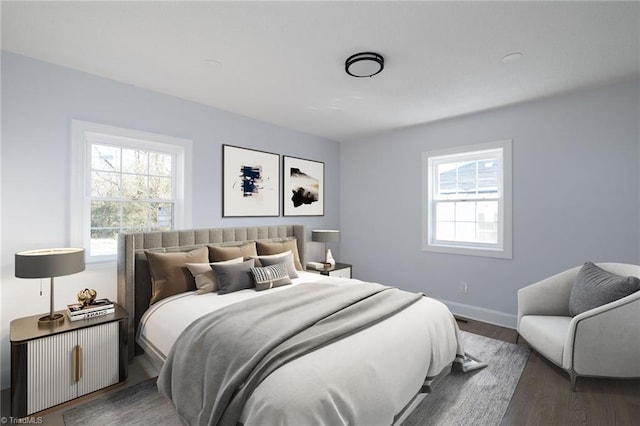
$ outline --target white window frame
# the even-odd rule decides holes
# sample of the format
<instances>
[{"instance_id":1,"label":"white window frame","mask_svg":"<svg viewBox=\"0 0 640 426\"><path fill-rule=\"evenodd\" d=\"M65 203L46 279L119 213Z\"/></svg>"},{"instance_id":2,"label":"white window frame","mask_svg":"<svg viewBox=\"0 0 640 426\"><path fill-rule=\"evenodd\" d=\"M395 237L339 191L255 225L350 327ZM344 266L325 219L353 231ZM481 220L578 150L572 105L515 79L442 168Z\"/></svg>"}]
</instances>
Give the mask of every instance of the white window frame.
<instances>
[{"instance_id":1,"label":"white window frame","mask_svg":"<svg viewBox=\"0 0 640 426\"><path fill-rule=\"evenodd\" d=\"M436 150L422 153L422 207L422 251L512 259L512 140L501 140L487 143L441 150ZM496 244L473 242L440 241L435 239L435 201L433 197L436 191L437 180L435 176L437 164L442 162L471 160L488 152L488 151L500 150L502 159L498 172L498 240Z\"/></svg>"},{"instance_id":2,"label":"white window frame","mask_svg":"<svg viewBox=\"0 0 640 426\"><path fill-rule=\"evenodd\" d=\"M192 140L136 130L77 120L71 120L71 206L70 217L71 245L85 248L87 262L99 262L112 261L116 260L116 255L103 255L99 256L90 254L91 222L91 190L90 186L91 162L91 144L103 137L106 144L146 150L166 152L175 155L174 188L175 193L174 220L173 225L175 229L191 228L192 182L191 176L192 164Z\"/></svg>"}]
</instances>

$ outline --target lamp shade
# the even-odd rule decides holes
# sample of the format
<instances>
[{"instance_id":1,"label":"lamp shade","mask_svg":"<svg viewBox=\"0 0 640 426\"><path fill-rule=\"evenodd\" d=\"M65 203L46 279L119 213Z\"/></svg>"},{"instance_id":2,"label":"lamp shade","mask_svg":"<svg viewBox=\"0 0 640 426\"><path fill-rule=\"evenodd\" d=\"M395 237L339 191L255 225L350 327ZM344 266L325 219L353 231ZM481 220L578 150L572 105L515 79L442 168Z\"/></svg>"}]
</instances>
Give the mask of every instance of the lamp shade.
<instances>
[{"instance_id":1,"label":"lamp shade","mask_svg":"<svg viewBox=\"0 0 640 426\"><path fill-rule=\"evenodd\" d=\"M49 249L31 250L15 253L15 276L19 278L45 278L63 276L80 272L85 270L85 258L84 249L80 248L55 248Z\"/></svg>"},{"instance_id":2,"label":"lamp shade","mask_svg":"<svg viewBox=\"0 0 640 426\"><path fill-rule=\"evenodd\" d=\"M340 230L312 230L312 241L316 242L329 243L335 243L340 241Z\"/></svg>"}]
</instances>

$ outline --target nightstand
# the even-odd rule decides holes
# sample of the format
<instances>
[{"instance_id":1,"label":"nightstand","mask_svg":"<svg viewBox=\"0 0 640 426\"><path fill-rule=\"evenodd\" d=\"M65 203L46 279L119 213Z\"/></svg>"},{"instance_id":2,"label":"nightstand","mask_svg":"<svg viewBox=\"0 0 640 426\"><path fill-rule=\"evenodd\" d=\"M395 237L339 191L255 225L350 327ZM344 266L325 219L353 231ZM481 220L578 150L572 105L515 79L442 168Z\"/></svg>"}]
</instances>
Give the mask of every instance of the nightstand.
<instances>
[{"instance_id":1,"label":"nightstand","mask_svg":"<svg viewBox=\"0 0 640 426\"><path fill-rule=\"evenodd\" d=\"M322 270L311 269L307 269L308 272L318 273L324 275L334 277L352 278L352 265L343 263L336 263L334 267L329 268Z\"/></svg>"},{"instance_id":2,"label":"nightstand","mask_svg":"<svg viewBox=\"0 0 640 426\"><path fill-rule=\"evenodd\" d=\"M70 322L65 310L57 312L64 314L64 323L57 326L46 326L38 325L38 318L42 315L20 318L12 321L10 327L11 355L11 416L21 418L123 381L127 378L128 371L127 348L127 313L120 305L115 305L115 312L102 316Z\"/></svg>"}]
</instances>

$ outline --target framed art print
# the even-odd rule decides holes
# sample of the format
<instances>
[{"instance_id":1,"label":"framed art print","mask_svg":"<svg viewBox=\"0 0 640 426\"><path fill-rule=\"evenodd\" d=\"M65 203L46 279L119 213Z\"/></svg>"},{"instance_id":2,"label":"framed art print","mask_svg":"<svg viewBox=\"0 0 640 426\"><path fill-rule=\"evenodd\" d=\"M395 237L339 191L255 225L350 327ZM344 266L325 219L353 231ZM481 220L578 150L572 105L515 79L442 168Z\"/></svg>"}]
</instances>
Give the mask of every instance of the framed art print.
<instances>
[{"instance_id":1,"label":"framed art print","mask_svg":"<svg viewBox=\"0 0 640 426\"><path fill-rule=\"evenodd\" d=\"M324 216L324 162L303 159L287 156L283 156L283 216Z\"/></svg>"},{"instance_id":2,"label":"framed art print","mask_svg":"<svg viewBox=\"0 0 640 426\"><path fill-rule=\"evenodd\" d=\"M279 216L280 158L278 154L249 149L228 145L223 145L223 217L275 216Z\"/></svg>"}]
</instances>

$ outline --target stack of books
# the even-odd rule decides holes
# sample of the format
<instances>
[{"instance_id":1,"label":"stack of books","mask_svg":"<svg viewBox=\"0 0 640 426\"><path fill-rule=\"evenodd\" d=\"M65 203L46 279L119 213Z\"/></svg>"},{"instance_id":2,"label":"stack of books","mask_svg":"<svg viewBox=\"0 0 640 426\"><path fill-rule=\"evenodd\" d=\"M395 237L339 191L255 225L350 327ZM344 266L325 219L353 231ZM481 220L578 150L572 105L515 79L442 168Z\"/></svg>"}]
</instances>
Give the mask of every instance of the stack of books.
<instances>
[{"instance_id":1,"label":"stack of books","mask_svg":"<svg viewBox=\"0 0 640 426\"><path fill-rule=\"evenodd\" d=\"M102 316L115 312L114 303L106 298L101 299L97 299L89 305L83 305L79 303L75 304L67 305L67 314L70 320L74 321Z\"/></svg>"}]
</instances>

